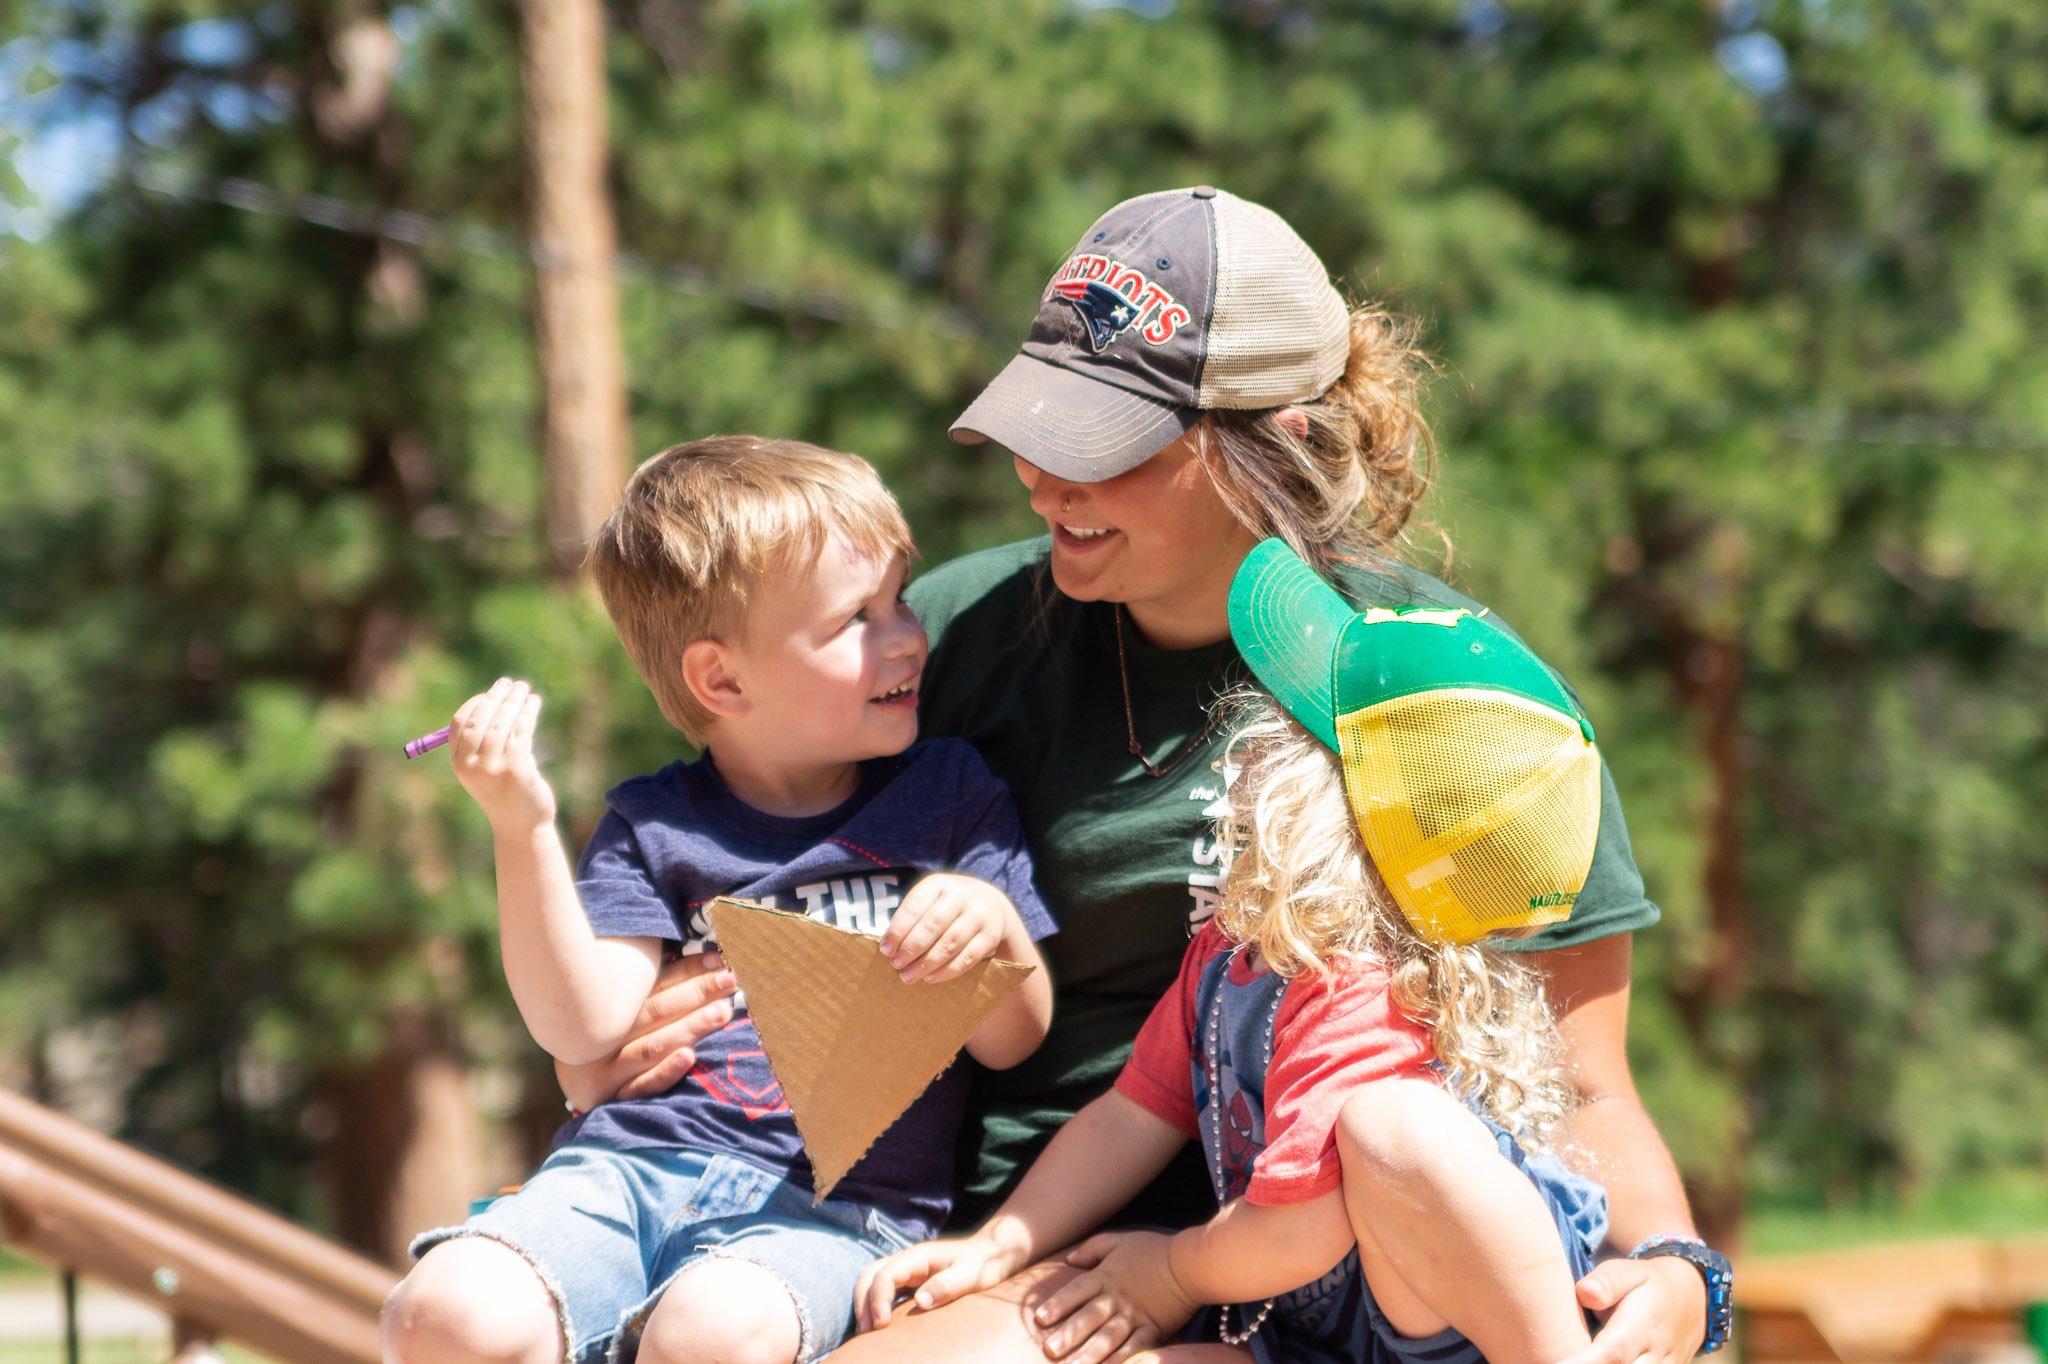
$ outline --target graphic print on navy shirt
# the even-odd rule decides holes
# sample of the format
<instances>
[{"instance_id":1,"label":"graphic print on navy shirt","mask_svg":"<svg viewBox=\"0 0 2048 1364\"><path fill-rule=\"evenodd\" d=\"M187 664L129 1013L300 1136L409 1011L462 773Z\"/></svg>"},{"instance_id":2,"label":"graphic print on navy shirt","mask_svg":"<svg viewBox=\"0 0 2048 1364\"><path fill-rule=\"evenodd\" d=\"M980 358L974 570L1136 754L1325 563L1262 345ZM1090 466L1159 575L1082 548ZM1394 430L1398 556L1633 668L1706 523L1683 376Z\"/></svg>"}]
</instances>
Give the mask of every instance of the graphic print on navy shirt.
<instances>
[{"instance_id":1,"label":"graphic print on navy shirt","mask_svg":"<svg viewBox=\"0 0 2048 1364\"><path fill-rule=\"evenodd\" d=\"M579 865L578 890L588 918L601 937L658 937L688 955L713 945L703 913L711 900L724 896L760 903L878 936L919 876L946 869L987 880L1010 897L1034 940L1050 935L1054 927L1033 887L1031 866L1009 793L964 742L941 740L914 746L901 755L863 763L859 788L846 803L821 815L791 819L755 811L730 793L707 757L626 782L607 794L607 809ZM681 1083L658 1099L609 1102L563 1127L555 1142L613 1148L669 1146L739 1155L810 1186L811 1168L742 998L730 1024L696 1044L697 1064ZM875 1206L922 1236L934 1234L949 1205L955 1135L964 1110L967 1071L956 1065L943 1074L878 1140L834 1192Z\"/></svg>"}]
</instances>

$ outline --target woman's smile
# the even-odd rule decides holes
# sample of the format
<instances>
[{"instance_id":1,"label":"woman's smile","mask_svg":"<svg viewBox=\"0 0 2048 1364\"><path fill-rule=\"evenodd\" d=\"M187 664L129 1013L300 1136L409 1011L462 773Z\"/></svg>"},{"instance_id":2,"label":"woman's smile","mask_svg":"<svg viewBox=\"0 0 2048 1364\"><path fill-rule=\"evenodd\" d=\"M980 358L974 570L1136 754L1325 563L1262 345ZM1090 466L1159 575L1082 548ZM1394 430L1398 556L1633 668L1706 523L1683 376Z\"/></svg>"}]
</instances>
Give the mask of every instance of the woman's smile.
<instances>
[{"instance_id":1,"label":"woman's smile","mask_svg":"<svg viewBox=\"0 0 2048 1364\"><path fill-rule=\"evenodd\" d=\"M1139 632L1161 648L1188 648L1228 636L1225 608L1231 576L1255 539L1223 504L1200 454L1201 429L1197 427L1131 471L1100 482L1082 483L1060 478L1016 458L1016 474L1029 491L1032 510L1044 520L1052 537L1051 573L1058 590L1076 600L1122 603Z\"/></svg>"},{"instance_id":2,"label":"woman's smile","mask_svg":"<svg viewBox=\"0 0 2048 1364\"><path fill-rule=\"evenodd\" d=\"M1056 545L1070 552L1085 552L1089 550L1104 547L1109 539L1118 533L1109 528L1093 528L1067 525L1059 522L1051 522L1051 526Z\"/></svg>"}]
</instances>

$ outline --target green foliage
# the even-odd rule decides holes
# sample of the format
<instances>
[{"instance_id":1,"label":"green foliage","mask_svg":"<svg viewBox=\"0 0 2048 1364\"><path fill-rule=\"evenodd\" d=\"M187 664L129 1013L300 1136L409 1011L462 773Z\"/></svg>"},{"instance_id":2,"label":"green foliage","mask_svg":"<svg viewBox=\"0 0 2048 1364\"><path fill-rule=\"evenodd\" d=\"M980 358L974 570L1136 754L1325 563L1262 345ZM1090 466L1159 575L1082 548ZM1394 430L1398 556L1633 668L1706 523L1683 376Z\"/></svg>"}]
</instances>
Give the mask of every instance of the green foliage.
<instances>
[{"instance_id":1,"label":"green foliage","mask_svg":"<svg viewBox=\"0 0 2048 1364\"><path fill-rule=\"evenodd\" d=\"M1002 12L937 0L646 0L612 7L612 150L622 241L649 266L623 287L636 451L735 428L810 438L868 454L902 496L929 561L1031 528L1005 460L950 446L944 427L1015 346L1049 270L1091 216L1124 194L1206 179L1288 215L1350 287L1426 318L1446 369L1433 398L1455 572L1572 676L1598 719L1664 926L1639 941L1634 1031L1642 1086L1699 1186L1849 1203L2041 1161L2048 1015L2034 987L2048 956L2034 815L2048 800L2035 678L2048 674L2048 551L2043 548L2048 261L2048 13L1991 0L1649 6L1564 0L1114 7L1032 0ZM166 1036L127 1094L131 1129L259 1192L290 1187L311 1141L295 1118L321 1068L375 1056L408 1011L459 1019L484 1051L506 1032L484 827L436 762L405 765L396 748L500 672L537 681L570 823L588 825L607 782L679 751L590 601L545 585L525 264L437 237L419 250L417 306L373 284L393 243L110 184L44 241L0 244L0 1013L10 1038L153 1009ZM516 37L504 8L460 3L408 9L385 152L324 138L312 111L330 7L157 1L106 11L51 2L4 7L32 35L71 33L96 61L37 78L80 97L103 74L148 162L516 231L522 217ZM1708 823L1718 789L1698 668L1707 644L1738 660L1734 843ZM251 49L225 65L175 56L192 21L220 16ZM262 112L220 119L192 90L261 95ZM575 767L568 737L596 723L602 762ZM1739 973L1717 962L1736 914ZM256 1094L234 1078L252 1069L284 1079ZM1706 881L1733 854L1735 894Z\"/></svg>"}]
</instances>

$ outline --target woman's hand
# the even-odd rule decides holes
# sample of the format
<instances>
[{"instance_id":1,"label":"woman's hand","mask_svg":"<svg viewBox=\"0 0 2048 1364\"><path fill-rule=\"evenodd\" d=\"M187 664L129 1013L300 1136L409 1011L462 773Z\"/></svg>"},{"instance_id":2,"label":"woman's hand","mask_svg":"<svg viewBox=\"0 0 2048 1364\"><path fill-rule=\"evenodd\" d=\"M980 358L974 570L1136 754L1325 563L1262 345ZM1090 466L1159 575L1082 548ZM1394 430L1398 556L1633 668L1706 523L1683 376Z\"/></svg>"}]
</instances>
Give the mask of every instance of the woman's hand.
<instances>
[{"instance_id":1,"label":"woman's hand","mask_svg":"<svg viewBox=\"0 0 2048 1364\"><path fill-rule=\"evenodd\" d=\"M963 874L942 872L926 875L914 883L893 915L879 947L906 983L924 980L936 983L957 978L992 955L1018 917L1009 897L990 883Z\"/></svg>"},{"instance_id":2,"label":"woman's hand","mask_svg":"<svg viewBox=\"0 0 2048 1364\"><path fill-rule=\"evenodd\" d=\"M677 1085L696 1063L694 1045L731 1021L736 980L719 953L705 952L667 962L633 1024L629 1038L612 1056L582 1065L556 1064L556 1077L571 1107L581 1113L611 1099L640 1099L658 1096Z\"/></svg>"},{"instance_id":3,"label":"woman's hand","mask_svg":"<svg viewBox=\"0 0 2048 1364\"><path fill-rule=\"evenodd\" d=\"M855 1303L857 1330L865 1332L887 1325L902 1293L914 1289L913 1302L918 1309L929 1311L965 1295L993 1288L1023 1267L1026 1258L983 1232L964 1238L927 1241L868 1265L857 1282Z\"/></svg>"},{"instance_id":4,"label":"woman's hand","mask_svg":"<svg viewBox=\"0 0 2048 1364\"><path fill-rule=\"evenodd\" d=\"M1107 1360L1121 1360L1177 1333L1199 1308L1182 1287L1170 1264L1171 1237L1149 1232L1111 1232L1092 1237L1068 1253L1066 1263L1089 1271L1069 1281L1033 1312L1036 1325L1052 1329L1045 1342L1046 1356L1073 1364L1098 1364Z\"/></svg>"},{"instance_id":5,"label":"woman's hand","mask_svg":"<svg viewBox=\"0 0 2048 1364\"><path fill-rule=\"evenodd\" d=\"M1602 1264L1577 1282L1579 1304L1602 1317L1603 1324L1590 1345L1560 1364L1683 1364L1692 1359L1706 1336L1706 1289L1701 1273L1688 1261L1669 1256L1643 1260L1613 1259Z\"/></svg>"}]
</instances>

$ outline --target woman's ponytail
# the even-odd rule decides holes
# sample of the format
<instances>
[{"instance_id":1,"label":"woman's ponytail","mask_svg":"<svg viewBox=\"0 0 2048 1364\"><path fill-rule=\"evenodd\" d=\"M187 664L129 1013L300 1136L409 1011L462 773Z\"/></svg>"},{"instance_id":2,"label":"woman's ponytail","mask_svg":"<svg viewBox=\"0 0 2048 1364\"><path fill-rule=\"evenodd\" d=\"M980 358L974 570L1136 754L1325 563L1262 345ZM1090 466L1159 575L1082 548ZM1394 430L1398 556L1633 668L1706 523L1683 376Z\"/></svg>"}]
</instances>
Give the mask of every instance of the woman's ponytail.
<instances>
[{"instance_id":1,"label":"woman's ponytail","mask_svg":"<svg viewBox=\"0 0 2048 1364\"><path fill-rule=\"evenodd\" d=\"M1306 431L1298 433L1277 417L1278 410L1211 412L1203 453L1218 491L1237 518L1260 537L1278 536L1319 571L1385 554L1401 539L1432 482L1435 445L1420 400L1434 365L1417 344L1414 323L1384 309L1368 305L1350 313L1350 349L1344 373L1318 398L1291 405L1306 418Z\"/></svg>"}]
</instances>

